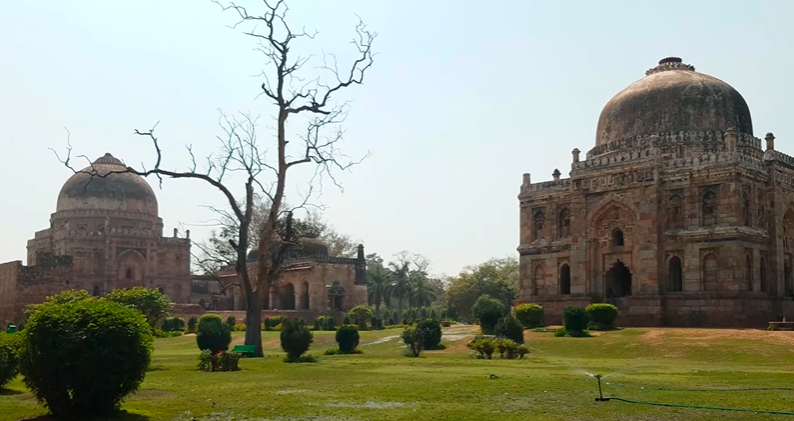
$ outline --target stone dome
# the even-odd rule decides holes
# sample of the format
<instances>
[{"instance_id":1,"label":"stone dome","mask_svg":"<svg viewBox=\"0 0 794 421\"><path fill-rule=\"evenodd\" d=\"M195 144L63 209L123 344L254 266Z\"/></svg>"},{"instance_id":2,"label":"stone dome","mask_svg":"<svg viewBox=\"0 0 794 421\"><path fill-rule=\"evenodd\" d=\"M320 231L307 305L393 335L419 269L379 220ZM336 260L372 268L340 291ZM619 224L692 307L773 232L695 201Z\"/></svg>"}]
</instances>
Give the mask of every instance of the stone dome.
<instances>
[{"instance_id":1,"label":"stone dome","mask_svg":"<svg viewBox=\"0 0 794 421\"><path fill-rule=\"evenodd\" d=\"M753 134L751 116L747 103L738 91L723 81L711 76L695 71L694 66L683 64L681 58L670 57L661 60L657 66L647 71L645 77L633 83L613 97L603 108L598 122L596 145L601 145L620 140L656 133L665 133L685 131L724 131L731 127L740 133Z\"/></svg>"},{"instance_id":2,"label":"stone dome","mask_svg":"<svg viewBox=\"0 0 794 421\"><path fill-rule=\"evenodd\" d=\"M121 161L107 152L103 157L96 159L93 163L68 179L60 191L57 202L56 212L64 211L85 210L118 211L144 214L158 217L158 205L156 196L152 188L144 178L135 174L129 173L112 174L111 172L123 170L127 167ZM86 172L94 172L107 177L92 176Z\"/></svg>"}]
</instances>

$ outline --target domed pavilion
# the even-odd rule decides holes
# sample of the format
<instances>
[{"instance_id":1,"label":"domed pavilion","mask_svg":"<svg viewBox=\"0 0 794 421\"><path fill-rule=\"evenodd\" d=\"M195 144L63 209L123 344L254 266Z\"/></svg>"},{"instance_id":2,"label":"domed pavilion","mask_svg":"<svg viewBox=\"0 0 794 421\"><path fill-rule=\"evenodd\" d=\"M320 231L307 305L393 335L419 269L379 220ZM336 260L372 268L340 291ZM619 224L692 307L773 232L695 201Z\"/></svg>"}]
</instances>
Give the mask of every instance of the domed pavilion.
<instances>
[{"instance_id":1,"label":"domed pavilion","mask_svg":"<svg viewBox=\"0 0 794 421\"><path fill-rule=\"evenodd\" d=\"M618 324L625 326L690 326L765 327L767 322L794 316L792 257L794 242L794 158L775 150L774 136L767 132L764 146L754 135L750 109L740 93L724 81L699 72L676 56L662 59L641 78L615 95L603 108L596 129L595 144L582 160L580 149L573 149L569 178L562 178L560 170L553 171L552 180L534 183L526 172L520 190L520 301L543 304L548 323L560 323L564 307L609 301L619 308Z\"/></svg>"},{"instance_id":2,"label":"domed pavilion","mask_svg":"<svg viewBox=\"0 0 794 421\"><path fill-rule=\"evenodd\" d=\"M143 287L156 288L170 297L173 302L189 303L191 292L190 254L190 238L178 238L175 229L173 237L163 237L163 222L158 213L158 201L153 189L145 179L137 175L123 172L126 167L123 162L108 153L92 162L89 166L71 176L64 184L58 196L55 212L51 214L50 227L36 233L27 245L27 267L16 261L0 265L0 283L6 291L14 291L0 298L0 314L5 314L8 320L16 320L20 309L28 304L40 302L47 296L69 289L83 289L94 295L100 296L119 288Z\"/></svg>"}]
</instances>

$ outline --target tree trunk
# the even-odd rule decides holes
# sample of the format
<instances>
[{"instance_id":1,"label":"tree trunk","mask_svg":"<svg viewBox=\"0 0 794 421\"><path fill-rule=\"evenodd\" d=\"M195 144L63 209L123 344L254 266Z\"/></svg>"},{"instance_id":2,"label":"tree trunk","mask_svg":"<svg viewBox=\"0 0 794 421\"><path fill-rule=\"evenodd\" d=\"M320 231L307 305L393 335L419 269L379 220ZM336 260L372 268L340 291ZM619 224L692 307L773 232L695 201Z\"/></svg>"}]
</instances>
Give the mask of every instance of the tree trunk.
<instances>
[{"instance_id":1,"label":"tree trunk","mask_svg":"<svg viewBox=\"0 0 794 421\"><path fill-rule=\"evenodd\" d=\"M261 298L260 300L261 290L257 288L256 290L250 293L245 297L246 301L246 318L245 345L256 345L255 357L263 357L261 327L262 319Z\"/></svg>"}]
</instances>

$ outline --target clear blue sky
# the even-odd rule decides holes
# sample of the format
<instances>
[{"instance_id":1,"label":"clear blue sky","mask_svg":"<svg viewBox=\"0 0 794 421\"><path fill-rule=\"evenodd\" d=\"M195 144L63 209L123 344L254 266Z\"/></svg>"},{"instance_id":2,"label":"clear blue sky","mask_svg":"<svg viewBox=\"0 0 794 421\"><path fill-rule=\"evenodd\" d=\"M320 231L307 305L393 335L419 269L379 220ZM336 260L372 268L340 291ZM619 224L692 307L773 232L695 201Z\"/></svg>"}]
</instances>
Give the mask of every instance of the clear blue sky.
<instances>
[{"instance_id":1,"label":"clear blue sky","mask_svg":"<svg viewBox=\"0 0 794 421\"><path fill-rule=\"evenodd\" d=\"M358 13L379 36L374 49L379 53L364 86L345 91L340 99L353 101L343 148L354 157L372 151L372 157L352 172L340 175L345 191L326 186L319 201L328 207L325 215L337 229L362 240L368 251L387 257L403 249L427 255L433 262L432 272L454 274L467 265L515 253L518 242L518 190L523 172L530 172L534 182L548 180L556 167L567 177L573 147L585 152L593 146L597 119L603 105L618 91L639 78L661 58L672 55L735 86L750 104L756 137L774 131L781 151L794 154L789 144L794 132L790 118L791 79L794 1L774 1L491 1L304 0L292 2L291 23L320 31L317 41L294 47L304 53L336 52L347 58ZM26 240L48 225L60 187L70 174L47 148L65 151L67 127L76 152L95 158L108 151L132 164L152 161L151 145L131 132L148 128L158 121L167 168L184 168L188 163L184 145L192 142L199 153L216 150L218 110L257 112L267 124L273 108L263 99L255 100L261 80L251 77L264 67L251 39L228 27L236 16L205 0L73 0L0 1L0 132L2 136L0 261L24 260ZM198 227L214 216L201 205L224 203L219 193L197 181L167 180L158 195L167 236L176 225L191 228L193 239L205 238L210 228ZM290 183L291 191L305 187L306 173L297 172Z\"/></svg>"}]
</instances>

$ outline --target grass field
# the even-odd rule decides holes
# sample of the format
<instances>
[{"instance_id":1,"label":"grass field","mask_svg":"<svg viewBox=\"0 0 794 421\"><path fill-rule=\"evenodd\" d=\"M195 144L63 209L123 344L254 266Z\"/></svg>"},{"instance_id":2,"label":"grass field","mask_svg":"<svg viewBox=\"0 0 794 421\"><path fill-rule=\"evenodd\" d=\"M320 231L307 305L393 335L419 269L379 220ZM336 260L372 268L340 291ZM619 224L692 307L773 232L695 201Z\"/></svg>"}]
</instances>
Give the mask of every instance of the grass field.
<instances>
[{"instance_id":1,"label":"grass field","mask_svg":"<svg viewBox=\"0 0 794 421\"><path fill-rule=\"evenodd\" d=\"M717 420L794 420L794 416L654 406L616 401L596 402L597 388L595 379L587 374L603 373L604 395L639 401L774 411L794 411L794 390L694 391L655 390L651 388L698 389L725 389L787 387L794 388L794 332L773 332L750 330L666 329L629 329L599 333L593 338L554 338L551 333L525 332L525 336L532 353L523 360L474 360L466 346L476 327L454 326L444 330L446 349L425 352L421 358L404 358L398 330L362 332L363 355L321 356L318 364L283 364L277 332L263 332L267 358L241 360L242 372L208 373L194 371L198 352L193 336L157 340L152 367L141 390L124 403L130 420L325 420ZM44 413L18 379L10 384L10 391L0 392L0 420L15 420L34 417ZM333 332L315 332L315 341L310 352L316 355L335 345ZM242 342L242 333L235 333L235 343Z\"/></svg>"}]
</instances>

